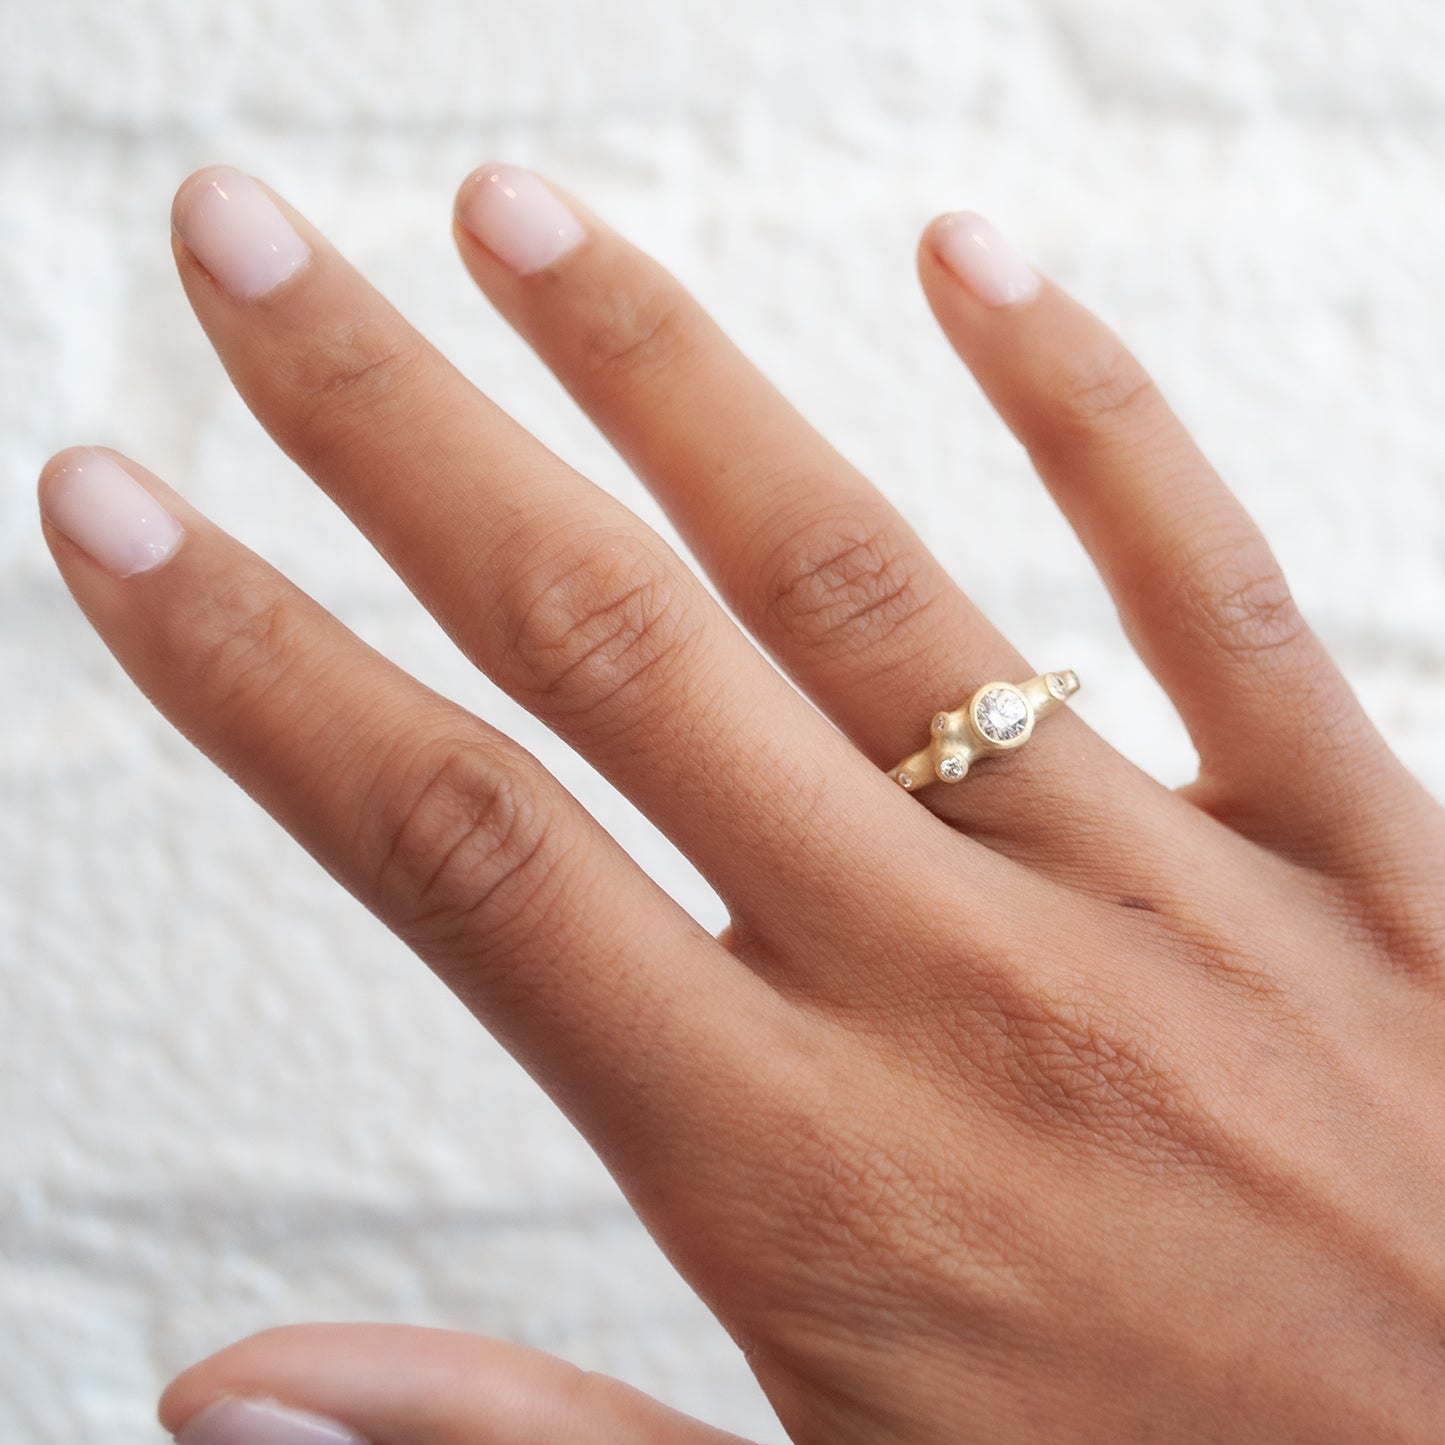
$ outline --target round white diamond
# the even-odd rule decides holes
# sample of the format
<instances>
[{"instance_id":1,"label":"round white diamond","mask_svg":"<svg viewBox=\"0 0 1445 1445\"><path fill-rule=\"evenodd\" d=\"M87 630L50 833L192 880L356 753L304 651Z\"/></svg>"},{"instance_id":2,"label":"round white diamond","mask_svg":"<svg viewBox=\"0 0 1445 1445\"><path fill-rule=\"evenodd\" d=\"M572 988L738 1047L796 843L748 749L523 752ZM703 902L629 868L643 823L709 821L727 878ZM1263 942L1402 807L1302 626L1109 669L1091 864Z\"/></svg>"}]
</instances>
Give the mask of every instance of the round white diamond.
<instances>
[{"instance_id":1,"label":"round white diamond","mask_svg":"<svg viewBox=\"0 0 1445 1445\"><path fill-rule=\"evenodd\" d=\"M991 742L1005 743L1019 736L1027 727L1029 719L1029 707L1022 694L1012 687L996 687L990 689L980 697L974 708L974 721L981 734Z\"/></svg>"},{"instance_id":2,"label":"round white diamond","mask_svg":"<svg viewBox=\"0 0 1445 1445\"><path fill-rule=\"evenodd\" d=\"M949 723L949 714L940 711L932 720L931 729L934 734L941 734L947 730Z\"/></svg>"},{"instance_id":3,"label":"round white diamond","mask_svg":"<svg viewBox=\"0 0 1445 1445\"><path fill-rule=\"evenodd\" d=\"M900 773L896 775L896 780L903 789L910 790L913 786L913 781L910 775L906 773Z\"/></svg>"},{"instance_id":4,"label":"round white diamond","mask_svg":"<svg viewBox=\"0 0 1445 1445\"><path fill-rule=\"evenodd\" d=\"M961 757L949 755L940 760L937 770L940 777L945 781L954 782L963 778L967 770L967 764Z\"/></svg>"},{"instance_id":5,"label":"round white diamond","mask_svg":"<svg viewBox=\"0 0 1445 1445\"><path fill-rule=\"evenodd\" d=\"M1046 681L1049 692L1056 698L1062 700L1067 697L1067 688L1063 678L1059 674L1051 673L1047 675Z\"/></svg>"}]
</instances>

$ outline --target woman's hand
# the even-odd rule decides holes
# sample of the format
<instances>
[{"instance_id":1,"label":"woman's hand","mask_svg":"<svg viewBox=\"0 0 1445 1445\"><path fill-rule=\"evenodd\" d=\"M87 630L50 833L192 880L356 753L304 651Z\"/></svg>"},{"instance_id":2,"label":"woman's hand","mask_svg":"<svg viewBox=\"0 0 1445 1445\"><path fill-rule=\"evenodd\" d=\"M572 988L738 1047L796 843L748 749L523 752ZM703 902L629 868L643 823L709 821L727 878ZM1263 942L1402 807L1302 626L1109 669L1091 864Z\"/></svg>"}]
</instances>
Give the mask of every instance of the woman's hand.
<instances>
[{"instance_id":1,"label":"woman's hand","mask_svg":"<svg viewBox=\"0 0 1445 1445\"><path fill-rule=\"evenodd\" d=\"M351 516L475 662L612 779L687 852L727 904L732 925L714 940L649 881L532 756L389 663L139 466L93 450L61 453L41 480L51 547L80 604L144 692L436 970L584 1130L662 1246L742 1347L795 1442L1438 1441L1445 1432L1445 833L1441 810L1391 755L1292 601L1267 545L1118 340L968 214L930 225L918 261L930 304L1098 563L1137 650L1176 703L1201 757L1198 780L1173 792L1138 771L1065 707L1016 755L979 763L963 784L909 796L884 772L981 682L1034 674L880 495L803 422L669 276L575 201L523 171L488 166L460 191L457 240L478 283L654 490L738 617L817 707L782 680L661 539L473 390L297 215L236 172L204 171L183 186L175 209L176 255L192 303L241 393L273 436ZM250 1440L242 1406L197 1413L218 1395L271 1396L388 1445L566 1440L713 1441L718 1434L514 1348L428 1332L321 1327L259 1336L191 1369L166 1394L164 1421L203 1445Z\"/></svg>"}]
</instances>

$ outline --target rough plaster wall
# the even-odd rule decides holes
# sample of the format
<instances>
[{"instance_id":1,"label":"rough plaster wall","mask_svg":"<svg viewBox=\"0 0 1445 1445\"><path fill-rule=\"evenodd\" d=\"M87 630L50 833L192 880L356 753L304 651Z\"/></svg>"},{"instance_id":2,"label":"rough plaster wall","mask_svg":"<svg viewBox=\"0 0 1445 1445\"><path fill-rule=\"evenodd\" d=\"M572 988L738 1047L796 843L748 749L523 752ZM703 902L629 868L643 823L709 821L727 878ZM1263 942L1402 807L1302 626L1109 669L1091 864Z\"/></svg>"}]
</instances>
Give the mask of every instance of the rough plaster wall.
<instances>
[{"instance_id":1,"label":"rough plaster wall","mask_svg":"<svg viewBox=\"0 0 1445 1445\"><path fill-rule=\"evenodd\" d=\"M1445 12L1427 3L1253 0L1185 7L1146 0L960 0L930 4L555 0L67 3L0 0L0 610L3 1071L0 1075L0 1440L119 1445L155 1440L153 1394L179 1366L259 1326L309 1318L386 1318L497 1332L616 1374L745 1434L778 1434L730 1343L668 1268L568 1125L440 986L142 702L80 619L49 565L33 514L32 479L45 455L70 441L105 441L141 458L396 658L517 733L707 922L720 924L718 905L674 853L584 766L464 669L395 580L263 436L231 391L183 301L168 252L168 199L189 168L223 159L260 173L309 213L467 372L561 453L655 520L658 514L602 440L466 280L448 239L453 185L475 162L509 158L555 176L681 275L814 421L887 489L1028 656L1081 671L1080 712L1128 755L1172 784L1188 777L1193 757L1173 712L1130 651L1087 559L935 330L913 276L914 240L934 212L979 206L1131 339L1273 539L1302 601L1396 749L1445 795L1445 485L1441 393Z\"/></svg>"}]
</instances>

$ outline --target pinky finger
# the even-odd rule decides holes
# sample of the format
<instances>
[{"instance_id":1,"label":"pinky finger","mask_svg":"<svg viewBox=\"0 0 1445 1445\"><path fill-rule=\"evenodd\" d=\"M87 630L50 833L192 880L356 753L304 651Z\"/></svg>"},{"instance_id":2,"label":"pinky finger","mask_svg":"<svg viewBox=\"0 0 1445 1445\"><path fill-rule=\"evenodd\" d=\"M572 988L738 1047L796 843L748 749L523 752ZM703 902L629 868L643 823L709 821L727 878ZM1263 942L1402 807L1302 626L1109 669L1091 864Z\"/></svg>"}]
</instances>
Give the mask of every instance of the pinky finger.
<instances>
[{"instance_id":1,"label":"pinky finger","mask_svg":"<svg viewBox=\"0 0 1445 1445\"><path fill-rule=\"evenodd\" d=\"M1352 867L1379 854L1382 827L1396 828L1401 808L1422 816L1432 811L1427 796L1385 745L1322 643L1301 615L1270 547L1244 508L1208 463L1139 362L1102 322L1056 286L1037 277L986 220L962 211L936 220L924 234L918 260L924 289L946 335L1020 442L1098 567L1134 647L1175 703L1200 756L1199 776L1182 795L1247 836L1311 865Z\"/></svg>"},{"instance_id":2,"label":"pinky finger","mask_svg":"<svg viewBox=\"0 0 1445 1445\"><path fill-rule=\"evenodd\" d=\"M191 1367L167 1387L159 1406L160 1422L184 1445L482 1445L615 1445L745 1445L741 1440L669 1408L621 1382L580 1369L536 1350L461 1333L412 1326L319 1324L277 1328L250 1337Z\"/></svg>"}]
</instances>

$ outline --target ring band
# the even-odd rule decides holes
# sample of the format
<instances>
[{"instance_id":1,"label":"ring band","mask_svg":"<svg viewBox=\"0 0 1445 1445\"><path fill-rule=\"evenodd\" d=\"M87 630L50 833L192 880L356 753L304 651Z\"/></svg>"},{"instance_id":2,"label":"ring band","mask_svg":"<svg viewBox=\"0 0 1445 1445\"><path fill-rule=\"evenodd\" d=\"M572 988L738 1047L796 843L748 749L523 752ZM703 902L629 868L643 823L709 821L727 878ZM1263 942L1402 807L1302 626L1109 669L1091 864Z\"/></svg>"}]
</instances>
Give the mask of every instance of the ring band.
<instances>
[{"instance_id":1,"label":"ring band","mask_svg":"<svg viewBox=\"0 0 1445 1445\"><path fill-rule=\"evenodd\" d=\"M1031 737L1036 720L1058 709L1081 686L1077 674L1071 670L1040 674L1023 683L989 682L979 687L962 707L950 712L937 712L930 723L930 743L889 770L889 776L910 793L936 781L955 783L964 778L975 759L1015 750Z\"/></svg>"}]
</instances>

